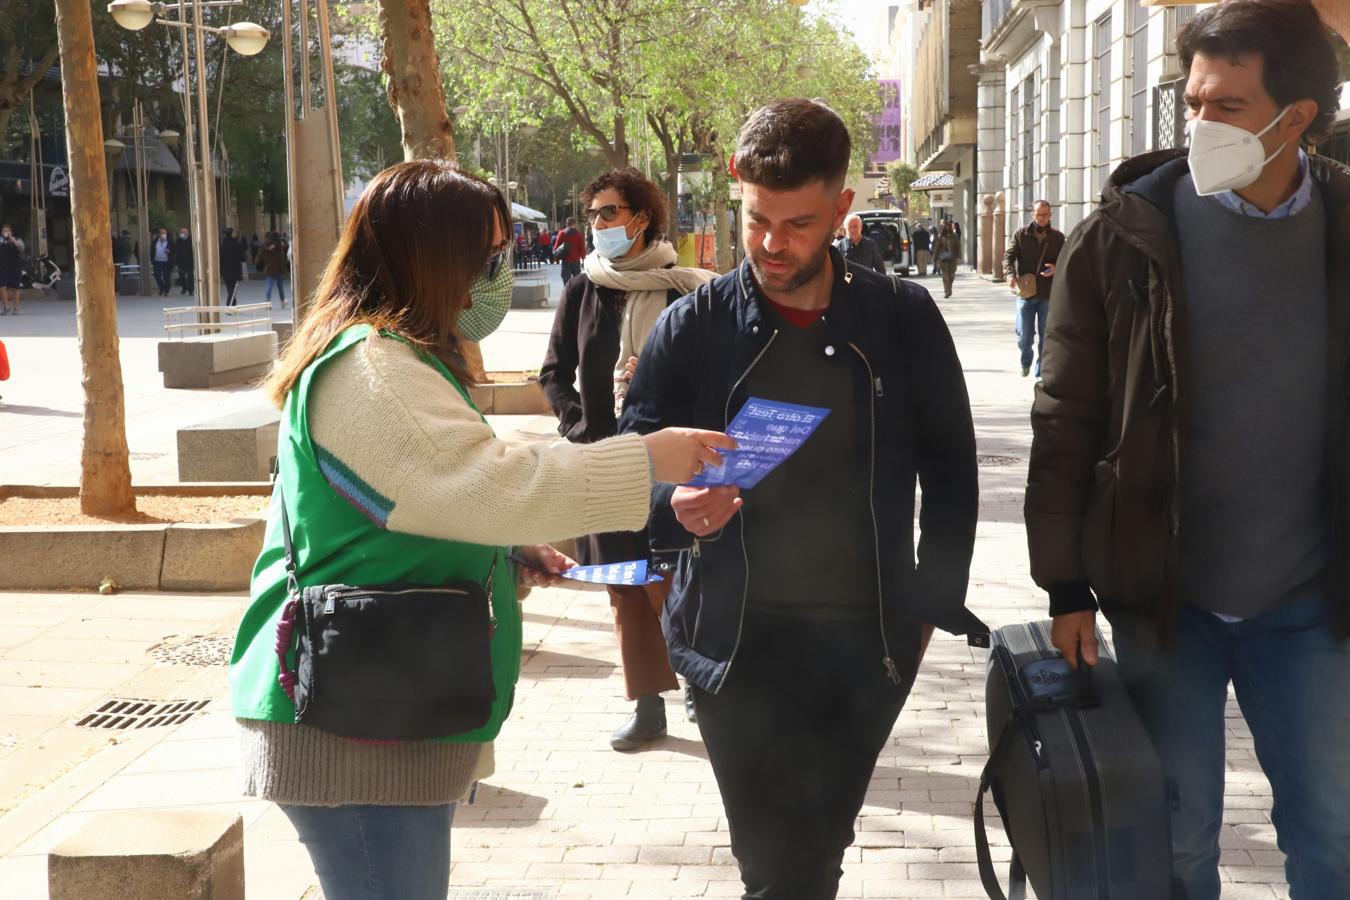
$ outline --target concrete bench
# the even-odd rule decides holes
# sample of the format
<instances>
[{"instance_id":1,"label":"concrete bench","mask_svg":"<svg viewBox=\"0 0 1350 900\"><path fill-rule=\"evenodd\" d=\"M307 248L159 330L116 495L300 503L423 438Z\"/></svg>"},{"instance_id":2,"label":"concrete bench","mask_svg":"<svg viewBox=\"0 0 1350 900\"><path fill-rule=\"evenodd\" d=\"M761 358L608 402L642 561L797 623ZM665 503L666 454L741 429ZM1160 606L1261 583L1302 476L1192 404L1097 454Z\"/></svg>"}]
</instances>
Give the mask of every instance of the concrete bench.
<instances>
[{"instance_id":1,"label":"concrete bench","mask_svg":"<svg viewBox=\"0 0 1350 900\"><path fill-rule=\"evenodd\" d=\"M547 281L548 270L544 269L527 269L515 268L511 304L513 308L535 308L548 305L549 291Z\"/></svg>"},{"instance_id":2,"label":"concrete bench","mask_svg":"<svg viewBox=\"0 0 1350 900\"><path fill-rule=\"evenodd\" d=\"M241 335L216 334L178 340L161 341L158 346L159 370L162 374L165 388L207 388L254 380L266 374L278 353L278 335L270 329L265 332Z\"/></svg>"},{"instance_id":3,"label":"concrete bench","mask_svg":"<svg viewBox=\"0 0 1350 900\"><path fill-rule=\"evenodd\" d=\"M178 480L185 482L236 482L269 481L277 451L280 417L279 411L269 406L237 412L177 430Z\"/></svg>"},{"instance_id":4,"label":"concrete bench","mask_svg":"<svg viewBox=\"0 0 1350 900\"><path fill-rule=\"evenodd\" d=\"M110 812L95 815L48 854L48 887L50 900L85 900L89 898L134 896L140 900L245 900L243 824L239 814L212 810L147 810Z\"/></svg>"}]
</instances>

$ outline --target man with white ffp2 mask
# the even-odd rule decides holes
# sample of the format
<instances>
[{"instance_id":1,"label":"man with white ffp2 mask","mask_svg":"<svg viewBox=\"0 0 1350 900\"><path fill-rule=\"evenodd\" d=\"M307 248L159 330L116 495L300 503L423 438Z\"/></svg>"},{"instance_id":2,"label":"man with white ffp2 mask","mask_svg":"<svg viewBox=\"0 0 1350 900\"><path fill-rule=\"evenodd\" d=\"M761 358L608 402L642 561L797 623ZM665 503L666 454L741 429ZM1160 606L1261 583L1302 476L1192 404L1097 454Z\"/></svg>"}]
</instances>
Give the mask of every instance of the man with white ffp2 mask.
<instances>
[{"instance_id":1,"label":"man with white ffp2 mask","mask_svg":"<svg viewBox=\"0 0 1350 900\"><path fill-rule=\"evenodd\" d=\"M1328 30L1308 0L1229 0L1200 11L1177 36L1191 131L1191 151L1166 151L1130 159L1114 173L1098 210L1068 238L1052 289L1041 385L1032 412L1034 434L1025 507L1032 575L1049 594L1055 644L1069 660L1099 661L1093 626L1098 607L1111 622L1120 670L1177 792L1172 827L1174 873L1190 900L1217 900L1224 793L1226 700L1232 684L1274 794L1274 823L1293 900L1346 897L1350 867L1350 613L1350 172L1299 148L1326 135L1339 107L1340 73Z\"/></svg>"}]
</instances>

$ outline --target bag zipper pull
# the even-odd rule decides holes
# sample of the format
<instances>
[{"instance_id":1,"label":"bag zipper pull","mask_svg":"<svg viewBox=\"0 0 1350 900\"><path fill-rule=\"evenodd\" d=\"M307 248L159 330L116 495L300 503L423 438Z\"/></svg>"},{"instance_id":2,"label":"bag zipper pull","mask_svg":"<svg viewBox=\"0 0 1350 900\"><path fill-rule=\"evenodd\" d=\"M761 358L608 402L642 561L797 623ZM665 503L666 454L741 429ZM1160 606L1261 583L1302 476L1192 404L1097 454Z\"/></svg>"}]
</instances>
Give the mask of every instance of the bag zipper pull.
<instances>
[{"instance_id":1,"label":"bag zipper pull","mask_svg":"<svg viewBox=\"0 0 1350 900\"><path fill-rule=\"evenodd\" d=\"M901 684L901 678L897 668L893 660L890 656L885 656L882 662L889 679L896 685Z\"/></svg>"},{"instance_id":2,"label":"bag zipper pull","mask_svg":"<svg viewBox=\"0 0 1350 900\"><path fill-rule=\"evenodd\" d=\"M882 378L877 376L874 380L874 391L876 399L884 397L884 392Z\"/></svg>"},{"instance_id":3,"label":"bag zipper pull","mask_svg":"<svg viewBox=\"0 0 1350 900\"><path fill-rule=\"evenodd\" d=\"M335 612L336 600L337 594L329 592L326 596L326 603L323 611L325 615L333 615Z\"/></svg>"}]
</instances>

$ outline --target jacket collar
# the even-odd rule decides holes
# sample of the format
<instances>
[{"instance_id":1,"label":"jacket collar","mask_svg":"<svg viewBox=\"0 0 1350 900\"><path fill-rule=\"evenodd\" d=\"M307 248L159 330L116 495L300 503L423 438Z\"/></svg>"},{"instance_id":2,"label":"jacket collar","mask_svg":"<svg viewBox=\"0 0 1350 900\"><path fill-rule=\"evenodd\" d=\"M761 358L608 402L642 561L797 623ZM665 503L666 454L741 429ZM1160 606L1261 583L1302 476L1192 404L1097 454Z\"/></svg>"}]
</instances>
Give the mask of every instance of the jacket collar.
<instances>
[{"instance_id":1,"label":"jacket collar","mask_svg":"<svg viewBox=\"0 0 1350 900\"><path fill-rule=\"evenodd\" d=\"M744 332L756 335L766 333L767 326L764 315L765 300L755 280L747 257L735 272L735 304L738 327ZM828 250L832 262L833 276L830 307L827 311L827 333L834 335L842 333L839 329L852 322L856 314L856 303L847 302L854 276L847 270L849 265L837 246L831 245Z\"/></svg>"}]
</instances>

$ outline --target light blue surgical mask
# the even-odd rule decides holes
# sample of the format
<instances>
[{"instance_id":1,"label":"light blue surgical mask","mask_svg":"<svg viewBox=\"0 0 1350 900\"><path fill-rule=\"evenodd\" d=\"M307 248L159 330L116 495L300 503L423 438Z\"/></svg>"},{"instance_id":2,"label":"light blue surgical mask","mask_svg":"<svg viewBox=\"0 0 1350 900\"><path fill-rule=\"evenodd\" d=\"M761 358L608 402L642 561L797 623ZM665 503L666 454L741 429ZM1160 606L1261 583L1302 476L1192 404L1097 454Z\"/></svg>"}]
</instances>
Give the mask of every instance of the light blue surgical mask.
<instances>
[{"instance_id":1,"label":"light blue surgical mask","mask_svg":"<svg viewBox=\"0 0 1350 900\"><path fill-rule=\"evenodd\" d=\"M613 260L624 257L632 248L636 240L636 236L628 237L626 224L607 228L594 228L593 235L595 250L603 257Z\"/></svg>"}]
</instances>

